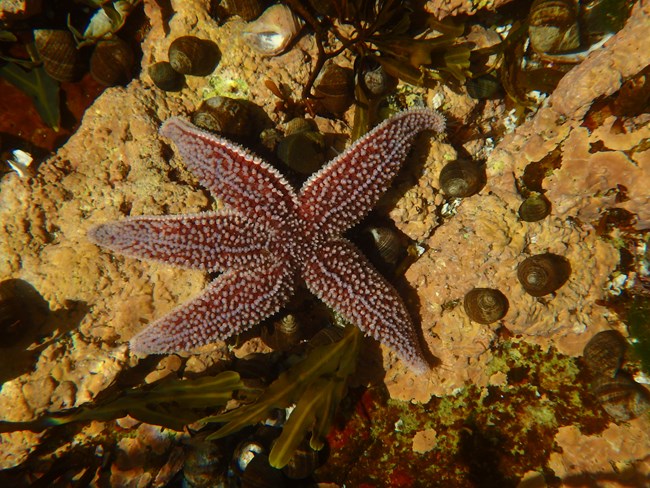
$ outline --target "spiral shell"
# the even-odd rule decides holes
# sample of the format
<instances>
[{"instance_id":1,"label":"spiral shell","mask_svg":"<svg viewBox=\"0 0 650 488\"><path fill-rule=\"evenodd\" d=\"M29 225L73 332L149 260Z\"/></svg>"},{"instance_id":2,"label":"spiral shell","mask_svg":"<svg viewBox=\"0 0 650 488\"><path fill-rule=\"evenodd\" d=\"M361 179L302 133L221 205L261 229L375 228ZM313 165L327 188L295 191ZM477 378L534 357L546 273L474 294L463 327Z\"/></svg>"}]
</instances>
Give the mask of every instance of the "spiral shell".
<instances>
[{"instance_id":1,"label":"spiral shell","mask_svg":"<svg viewBox=\"0 0 650 488\"><path fill-rule=\"evenodd\" d=\"M148 71L149 75L156 86L162 90L172 92L179 91L183 86L185 82L185 78L183 74L179 73L173 69L170 63L163 61L164 62L159 62L149 66Z\"/></svg>"},{"instance_id":2,"label":"spiral shell","mask_svg":"<svg viewBox=\"0 0 650 488\"><path fill-rule=\"evenodd\" d=\"M577 49L580 45L580 34L578 22L578 3L574 0L534 0L529 15L529 37L531 46L536 52L549 54L565 52Z\"/></svg>"},{"instance_id":3,"label":"spiral shell","mask_svg":"<svg viewBox=\"0 0 650 488\"><path fill-rule=\"evenodd\" d=\"M462 161L455 161L449 163L442 168L439 177L439 183L441 188L446 195L453 198L465 198L480 192L486 181L484 168L472 162Z\"/></svg>"},{"instance_id":4,"label":"spiral shell","mask_svg":"<svg viewBox=\"0 0 650 488\"><path fill-rule=\"evenodd\" d=\"M205 100L192 116L192 123L202 128L238 139L244 138L251 134L250 110L245 101L238 99L227 97L216 96Z\"/></svg>"},{"instance_id":5,"label":"spiral shell","mask_svg":"<svg viewBox=\"0 0 650 488\"><path fill-rule=\"evenodd\" d=\"M289 45L298 34L302 27L302 22L291 10L288 6L280 4L276 4L265 10L257 20L250 22L242 33L242 36L245 42L260 54L268 56L274 56L280 54L286 50Z\"/></svg>"},{"instance_id":6,"label":"spiral shell","mask_svg":"<svg viewBox=\"0 0 650 488\"><path fill-rule=\"evenodd\" d=\"M73 37L70 31L66 30L50 29L36 29L34 32L34 44L45 70L53 79L64 82L71 81L78 77L81 73L79 59L79 54Z\"/></svg>"},{"instance_id":7,"label":"spiral shell","mask_svg":"<svg viewBox=\"0 0 650 488\"><path fill-rule=\"evenodd\" d=\"M314 83L314 93L318 100L318 105L327 112L337 115L343 114L350 107L354 100L353 95L353 72L350 68L346 68L333 63L327 63L323 68Z\"/></svg>"},{"instance_id":8,"label":"spiral shell","mask_svg":"<svg viewBox=\"0 0 650 488\"><path fill-rule=\"evenodd\" d=\"M369 98L377 98L386 94L397 86L397 79L387 73L381 64L371 57L365 57L359 64L356 72L360 72L359 83L366 93Z\"/></svg>"},{"instance_id":9,"label":"spiral shell","mask_svg":"<svg viewBox=\"0 0 650 488\"><path fill-rule=\"evenodd\" d=\"M270 326L263 327L261 333L261 338L267 345L275 350L285 351L289 349L300 342L302 338L302 329L298 321L294 315L289 314L281 319L276 321Z\"/></svg>"},{"instance_id":10,"label":"spiral shell","mask_svg":"<svg viewBox=\"0 0 650 488\"><path fill-rule=\"evenodd\" d=\"M179 73L187 75L201 76L205 76L209 74L214 70L220 59L220 53L218 47L211 41L202 39L192 36L183 36L174 40L170 45L168 51L169 62L172 68Z\"/></svg>"},{"instance_id":11,"label":"spiral shell","mask_svg":"<svg viewBox=\"0 0 650 488\"><path fill-rule=\"evenodd\" d=\"M217 443L205 440L203 436L192 437L185 446L185 461L183 467L183 472L184 478L188 485L194 488L209 487L218 485L220 480L224 484L228 481L226 476L229 459L229 453L223 443Z\"/></svg>"},{"instance_id":12,"label":"spiral shell","mask_svg":"<svg viewBox=\"0 0 650 488\"><path fill-rule=\"evenodd\" d=\"M300 173L306 175L312 174L322 166L325 160L324 150L325 146L324 136L316 130L303 130L286 135L280 141L277 148L277 155L287 166Z\"/></svg>"},{"instance_id":13,"label":"spiral shell","mask_svg":"<svg viewBox=\"0 0 650 488\"><path fill-rule=\"evenodd\" d=\"M373 239L378 253L384 261L390 264L396 264L398 260L403 253L402 241L399 234L393 229L386 227L369 227L369 232Z\"/></svg>"},{"instance_id":14,"label":"spiral shell","mask_svg":"<svg viewBox=\"0 0 650 488\"><path fill-rule=\"evenodd\" d=\"M550 201L542 194L534 192L523 201L519 208L518 213L522 221L531 222L542 220L550 214L552 205Z\"/></svg>"},{"instance_id":15,"label":"spiral shell","mask_svg":"<svg viewBox=\"0 0 650 488\"><path fill-rule=\"evenodd\" d=\"M627 347L627 343L620 333L614 330L606 330L598 333L588 342L583 351L583 358L587 366L592 374L601 375L611 378L617 374L622 364Z\"/></svg>"},{"instance_id":16,"label":"spiral shell","mask_svg":"<svg viewBox=\"0 0 650 488\"><path fill-rule=\"evenodd\" d=\"M95 47L90 60L90 72L94 79L100 83L107 86L123 85L132 79L132 72L134 65L134 56L132 50L126 42L116 37L107 40L100 41Z\"/></svg>"},{"instance_id":17,"label":"spiral shell","mask_svg":"<svg viewBox=\"0 0 650 488\"><path fill-rule=\"evenodd\" d=\"M606 377L598 378L592 386L592 391L605 411L617 421L628 421L633 419L646 412L650 409L650 396L647 390L627 376L620 374L613 378Z\"/></svg>"},{"instance_id":18,"label":"spiral shell","mask_svg":"<svg viewBox=\"0 0 650 488\"><path fill-rule=\"evenodd\" d=\"M520 263L517 269L517 276L522 286L527 293L535 297L540 297L554 292L566 283L571 273L571 267L569 262L564 257L550 253L531 256Z\"/></svg>"},{"instance_id":19,"label":"spiral shell","mask_svg":"<svg viewBox=\"0 0 650 488\"><path fill-rule=\"evenodd\" d=\"M508 301L504 294L498 290L489 288L474 288L465 295L463 304L465 311L471 320L483 324L490 324L503 318L507 313L509 306Z\"/></svg>"},{"instance_id":20,"label":"spiral shell","mask_svg":"<svg viewBox=\"0 0 650 488\"><path fill-rule=\"evenodd\" d=\"M294 452L286 466L282 468L282 471L287 478L298 480L308 478L322 463L320 459L322 451L317 451L311 448L307 440L303 440Z\"/></svg>"}]
</instances>

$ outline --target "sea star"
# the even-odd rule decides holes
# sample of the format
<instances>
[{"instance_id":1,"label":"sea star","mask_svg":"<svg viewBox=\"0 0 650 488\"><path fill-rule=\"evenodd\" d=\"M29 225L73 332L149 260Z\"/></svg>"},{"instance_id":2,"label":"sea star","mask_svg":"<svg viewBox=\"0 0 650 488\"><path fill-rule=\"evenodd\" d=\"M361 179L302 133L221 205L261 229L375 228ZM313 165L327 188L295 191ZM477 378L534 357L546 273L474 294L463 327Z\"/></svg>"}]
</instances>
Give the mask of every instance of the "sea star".
<instances>
[{"instance_id":1,"label":"sea star","mask_svg":"<svg viewBox=\"0 0 650 488\"><path fill-rule=\"evenodd\" d=\"M186 350L242 332L278 311L292 295L298 278L302 277L309 290L346 319L391 348L416 371L425 371L427 367L413 323L398 293L372 266L356 247L341 235L366 215L389 185L409 152L414 137L423 130L444 131L444 117L431 109L414 109L399 113L376 127L308 179L298 194L276 169L236 144L201 130L180 118L171 118L162 125L160 134L174 141L189 168L204 186L226 206L225 210L178 216L141 216L96 226L89 231L89 238L95 243L128 256L221 273L202 294L155 321L129 341L132 351L142 353L162 353Z\"/></svg>"}]
</instances>

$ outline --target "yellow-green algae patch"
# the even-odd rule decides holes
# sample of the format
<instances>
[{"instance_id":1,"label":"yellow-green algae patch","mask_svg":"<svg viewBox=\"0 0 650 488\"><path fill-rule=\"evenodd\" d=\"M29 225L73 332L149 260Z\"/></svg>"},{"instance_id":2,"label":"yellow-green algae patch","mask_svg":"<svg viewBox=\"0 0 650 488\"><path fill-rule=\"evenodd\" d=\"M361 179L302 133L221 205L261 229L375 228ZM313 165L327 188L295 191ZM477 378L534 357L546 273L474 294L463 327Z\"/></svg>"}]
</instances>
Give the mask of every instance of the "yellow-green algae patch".
<instances>
[{"instance_id":1,"label":"yellow-green algae patch","mask_svg":"<svg viewBox=\"0 0 650 488\"><path fill-rule=\"evenodd\" d=\"M359 398L352 394L342 418L348 420L330 435L331 453L327 476L355 485L366 483L376 486L431 486L431 481L456 486L467 486L469 482L481 480L483 486L515 486L524 474L531 471L543 472L548 482L554 477L547 464L554 447L554 438L560 426L573 425L590 434L602 431L610 420L587 391L587 379L580 369L579 360L560 354L553 349L545 350L513 338L505 340L496 346L489 368L491 372L503 372L507 377L504 385L484 388L468 385L455 395L434 398L426 404L414 404L390 399L383 388L366 390ZM435 444L427 452L419 453L412 450L414 436L427 428L436 431ZM337 474L335 466L350 466L347 472Z\"/></svg>"}]
</instances>

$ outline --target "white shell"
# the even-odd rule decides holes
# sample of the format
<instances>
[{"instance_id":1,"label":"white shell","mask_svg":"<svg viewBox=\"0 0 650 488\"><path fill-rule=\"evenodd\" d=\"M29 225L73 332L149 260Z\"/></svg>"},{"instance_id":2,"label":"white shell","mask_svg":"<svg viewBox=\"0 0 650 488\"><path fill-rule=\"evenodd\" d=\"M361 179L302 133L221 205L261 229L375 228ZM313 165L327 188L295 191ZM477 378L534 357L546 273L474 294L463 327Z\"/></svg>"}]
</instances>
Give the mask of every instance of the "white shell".
<instances>
[{"instance_id":1,"label":"white shell","mask_svg":"<svg viewBox=\"0 0 650 488\"><path fill-rule=\"evenodd\" d=\"M303 23L286 5L276 4L265 10L259 18L254 21L249 23L242 33L242 36L246 43L259 53L268 56L274 56L283 52L300 31Z\"/></svg>"}]
</instances>

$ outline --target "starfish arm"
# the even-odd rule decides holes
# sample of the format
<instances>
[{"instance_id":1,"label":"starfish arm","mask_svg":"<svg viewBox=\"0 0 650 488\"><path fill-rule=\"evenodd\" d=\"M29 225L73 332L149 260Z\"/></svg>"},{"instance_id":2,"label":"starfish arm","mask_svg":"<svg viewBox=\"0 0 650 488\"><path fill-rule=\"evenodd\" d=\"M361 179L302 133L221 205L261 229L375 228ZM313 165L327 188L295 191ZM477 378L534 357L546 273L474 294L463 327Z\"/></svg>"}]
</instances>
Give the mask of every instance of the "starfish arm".
<instances>
[{"instance_id":1,"label":"starfish arm","mask_svg":"<svg viewBox=\"0 0 650 488\"><path fill-rule=\"evenodd\" d=\"M414 326L406 309L398 293L372 266L354 245L344 239L336 239L328 242L319 249L303 269L303 277L309 289L331 308L362 330L393 350L416 371L423 372L429 368L424 358Z\"/></svg>"},{"instance_id":2,"label":"starfish arm","mask_svg":"<svg viewBox=\"0 0 650 488\"><path fill-rule=\"evenodd\" d=\"M340 234L354 225L367 214L390 184L408 154L414 138L420 132L426 130L443 131L445 126L444 116L431 109L413 109L399 114L385 121L352 144L346 151L334 159L305 182L299 196L299 214L313 230L332 237Z\"/></svg>"},{"instance_id":3,"label":"starfish arm","mask_svg":"<svg viewBox=\"0 0 650 488\"><path fill-rule=\"evenodd\" d=\"M173 140L189 169L210 192L230 207L245 215L254 217L277 226L282 224L287 217L294 215L297 204L297 196L287 181L279 172L245 149L232 142L199 129L187 121L175 117L167 120L160 129L160 134Z\"/></svg>"},{"instance_id":4,"label":"starfish arm","mask_svg":"<svg viewBox=\"0 0 650 488\"><path fill-rule=\"evenodd\" d=\"M154 322L130 340L130 345L133 352L151 354L170 353L188 350L198 346L227 338L244 331L278 311L287 301L293 293L295 277L284 261L267 259L254 268L242 268L228 271L216 278L202 294L177 308Z\"/></svg>"},{"instance_id":5,"label":"starfish arm","mask_svg":"<svg viewBox=\"0 0 650 488\"><path fill-rule=\"evenodd\" d=\"M199 214L175 216L148 216L128 218L124 220L97 225L89 230L88 237L94 243L130 257L162 262L182 267L218 271L251 263L261 262L265 258L269 233L260 226L240 215L232 212L208 212Z\"/></svg>"}]
</instances>

